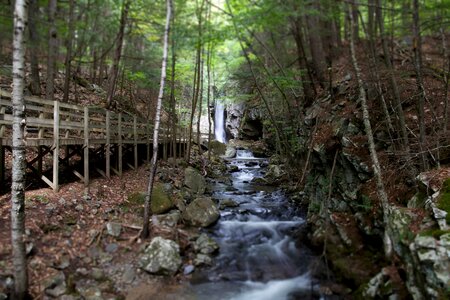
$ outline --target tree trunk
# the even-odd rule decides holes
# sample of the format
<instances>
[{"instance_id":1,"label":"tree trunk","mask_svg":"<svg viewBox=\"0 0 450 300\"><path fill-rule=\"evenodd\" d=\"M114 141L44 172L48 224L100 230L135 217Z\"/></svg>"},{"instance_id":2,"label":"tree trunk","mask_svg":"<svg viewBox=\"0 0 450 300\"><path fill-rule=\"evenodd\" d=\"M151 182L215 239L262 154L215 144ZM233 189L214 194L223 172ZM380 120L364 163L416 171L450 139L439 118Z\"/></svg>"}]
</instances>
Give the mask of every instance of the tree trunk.
<instances>
[{"instance_id":1,"label":"tree trunk","mask_svg":"<svg viewBox=\"0 0 450 300\"><path fill-rule=\"evenodd\" d=\"M69 98L70 83L71 75L72 48L73 44L74 32L74 0L69 0L69 18L68 33L66 41L66 47L65 70L65 74L64 91L63 102L68 102Z\"/></svg>"},{"instance_id":2,"label":"tree trunk","mask_svg":"<svg viewBox=\"0 0 450 300\"><path fill-rule=\"evenodd\" d=\"M406 156L409 156L410 152L409 141L404 113L402 106L399 89L397 83L394 73L394 69L392 63L384 28L384 22L382 12L382 5L381 0L377 0L377 7L376 12L377 22L379 26L380 33L384 55L385 64L389 72L389 76L391 88L392 88L395 107L399 122L401 133L403 150L406 152Z\"/></svg>"},{"instance_id":3,"label":"tree trunk","mask_svg":"<svg viewBox=\"0 0 450 300\"><path fill-rule=\"evenodd\" d=\"M176 60L175 37L175 11L173 11L172 22L171 48L172 60L172 65L170 95L171 118L172 132L172 149L173 157L176 158L176 154L177 152L176 148L177 144L177 128L176 124L177 124L176 110L175 87L175 80Z\"/></svg>"},{"instance_id":4,"label":"tree trunk","mask_svg":"<svg viewBox=\"0 0 450 300\"><path fill-rule=\"evenodd\" d=\"M37 0L30 0L29 5L29 27L28 25L29 33L29 40L32 47L29 47L30 59L31 70L30 79L30 90L33 95L40 96L42 92L40 84L39 65L38 56L37 54L39 50L39 37L37 29L37 16L39 12L39 6Z\"/></svg>"},{"instance_id":5,"label":"tree trunk","mask_svg":"<svg viewBox=\"0 0 450 300\"><path fill-rule=\"evenodd\" d=\"M203 87L204 79L203 81L204 65L204 47L202 47L202 50L200 64L200 78L199 76L200 82L199 88L200 90L199 95L199 99L198 103L199 105L198 110L197 131L197 142L199 149L199 153L202 153L201 144L201 130L200 126L201 124L201 120L203 101Z\"/></svg>"},{"instance_id":6,"label":"tree trunk","mask_svg":"<svg viewBox=\"0 0 450 300\"><path fill-rule=\"evenodd\" d=\"M316 94L316 90L311 72L308 66L305 52L303 44L302 32L299 23L301 22L298 20L293 20L292 32L296 45L298 61L300 72L302 86L306 104L313 101ZM304 71L305 75L302 75Z\"/></svg>"},{"instance_id":7,"label":"tree trunk","mask_svg":"<svg viewBox=\"0 0 450 300\"><path fill-rule=\"evenodd\" d=\"M421 154L422 164L423 171L428 169L428 162L426 153L425 136L424 106L425 98L425 91L423 83L422 72L422 54L421 49L422 45L420 32L419 13L419 4L418 0L413 0L413 41L414 59L414 63L416 75L416 82L419 95L418 103L417 110L418 108L419 124L419 146Z\"/></svg>"},{"instance_id":8,"label":"tree trunk","mask_svg":"<svg viewBox=\"0 0 450 300\"><path fill-rule=\"evenodd\" d=\"M24 130L26 125L25 102L23 97L25 69L25 45L24 38L27 21L27 1L23 0L15 0L14 22L13 57L13 92L12 96L13 114L12 151L13 149L12 166L11 205L11 240L13 251L13 260L15 283L15 295L11 298L20 300L26 298L28 287L28 281L27 264L24 239L25 235L25 188L26 160L25 139Z\"/></svg>"},{"instance_id":9,"label":"tree trunk","mask_svg":"<svg viewBox=\"0 0 450 300\"><path fill-rule=\"evenodd\" d=\"M205 0L202 0L201 5L197 13L198 23L198 35L199 33L197 48L196 69L194 79L194 85L192 105L189 128L189 134L187 143L186 160L189 164L190 159L191 147L192 142L193 124L194 117L199 96L200 77L201 61L201 56L203 44L203 40L202 36L203 32L202 23L202 17Z\"/></svg>"},{"instance_id":10,"label":"tree trunk","mask_svg":"<svg viewBox=\"0 0 450 300\"><path fill-rule=\"evenodd\" d=\"M55 23L55 18L57 7L57 0L49 0L48 7L48 21L49 25L48 48L47 70L46 89L46 97L49 101L54 99L54 81L56 69L56 61L58 49L58 42L57 31Z\"/></svg>"},{"instance_id":11,"label":"tree trunk","mask_svg":"<svg viewBox=\"0 0 450 300\"><path fill-rule=\"evenodd\" d=\"M390 257L392 251L390 235L390 228L388 220L389 212L389 206L390 208L388 197L384 185L381 172L381 168L375 146L373 134L371 126L370 117L368 109L366 93L363 82L360 68L356 56L354 37L355 30L354 29L355 24L352 13L349 11L351 30L349 30L350 36L349 36L351 56L352 63L355 70L355 73L358 84L359 94L359 99L363 113L363 120L369 147L370 156L373 164L373 170L376 181L377 191L378 196L381 202L384 225L386 226L385 233L385 241L384 239L386 255Z\"/></svg>"},{"instance_id":12,"label":"tree trunk","mask_svg":"<svg viewBox=\"0 0 450 300\"><path fill-rule=\"evenodd\" d=\"M120 59L121 59L124 38L124 34L127 21L128 13L130 5L130 0L125 0L122 7L119 29L116 40L116 47L111 68L110 69L108 77L108 87L107 91L106 104L109 109L112 105L112 103L116 85L118 75Z\"/></svg>"},{"instance_id":13,"label":"tree trunk","mask_svg":"<svg viewBox=\"0 0 450 300\"><path fill-rule=\"evenodd\" d=\"M326 77L325 79L326 62L325 55L322 42L319 22L318 15L307 15L306 19L309 33L308 35L311 54L312 59L316 75L319 81L320 86L325 87ZM313 2L310 7L318 12L319 12L320 8L317 2Z\"/></svg>"},{"instance_id":14,"label":"tree trunk","mask_svg":"<svg viewBox=\"0 0 450 300\"><path fill-rule=\"evenodd\" d=\"M147 238L149 234L149 227L150 205L152 195L154 179L156 173L158 153L158 139L161 116L162 98L163 100L165 82L166 78L166 69L168 53L168 49L171 14L172 10L172 0L167 0L166 3L167 8L164 38L163 56L162 63L161 76L160 87L158 96L156 113L155 118L155 122L153 136L153 153L152 157L150 175L149 177L147 193L145 199L145 204L143 225L143 229L141 234L142 238Z\"/></svg>"}]
</instances>

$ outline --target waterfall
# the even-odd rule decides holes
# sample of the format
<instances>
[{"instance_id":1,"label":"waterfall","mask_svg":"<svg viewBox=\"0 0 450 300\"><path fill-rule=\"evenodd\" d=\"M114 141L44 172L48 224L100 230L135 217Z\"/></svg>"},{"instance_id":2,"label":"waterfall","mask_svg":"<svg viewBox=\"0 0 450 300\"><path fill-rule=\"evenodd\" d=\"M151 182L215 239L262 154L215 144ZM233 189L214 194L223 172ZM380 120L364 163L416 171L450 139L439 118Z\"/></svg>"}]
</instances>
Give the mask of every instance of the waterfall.
<instances>
[{"instance_id":1,"label":"waterfall","mask_svg":"<svg viewBox=\"0 0 450 300\"><path fill-rule=\"evenodd\" d=\"M222 143L226 143L225 122L225 115L224 104L222 103L216 102L214 117L214 127L215 139L218 141Z\"/></svg>"}]
</instances>

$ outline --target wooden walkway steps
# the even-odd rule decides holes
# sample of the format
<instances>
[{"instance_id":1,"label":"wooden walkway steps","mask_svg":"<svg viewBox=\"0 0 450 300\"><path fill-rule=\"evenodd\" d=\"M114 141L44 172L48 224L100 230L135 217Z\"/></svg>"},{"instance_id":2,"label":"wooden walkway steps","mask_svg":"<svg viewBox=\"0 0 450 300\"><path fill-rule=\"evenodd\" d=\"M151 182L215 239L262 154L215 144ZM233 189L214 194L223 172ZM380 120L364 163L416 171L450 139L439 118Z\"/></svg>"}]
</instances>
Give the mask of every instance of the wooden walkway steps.
<instances>
[{"instance_id":1,"label":"wooden walkway steps","mask_svg":"<svg viewBox=\"0 0 450 300\"><path fill-rule=\"evenodd\" d=\"M103 108L88 106L83 106L42 99L37 97L25 96L26 108L26 142L27 148L34 149L32 157L27 157L27 167L41 179L57 192L59 188L59 177L60 165L70 168L69 159L77 157L83 161L84 166L82 174L74 169L71 171L82 180L87 188L89 184L90 156L100 156L104 163L104 169L95 168L103 177L110 178L112 172L122 176L125 152L132 152L133 164L126 164L133 168L137 168L140 158L138 154L144 152L139 147L146 149L145 158L149 162L152 148L153 127L148 120L128 113L111 111ZM11 151L12 142L11 138L13 117L12 112L11 94L0 89L0 188L5 181L5 150ZM162 125L160 132L160 142L165 145L169 140L169 131ZM177 127L177 140L180 144L186 140L186 129ZM46 155L51 155L52 161L48 169L44 171ZM42 174L52 169L51 179Z\"/></svg>"}]
</instances>

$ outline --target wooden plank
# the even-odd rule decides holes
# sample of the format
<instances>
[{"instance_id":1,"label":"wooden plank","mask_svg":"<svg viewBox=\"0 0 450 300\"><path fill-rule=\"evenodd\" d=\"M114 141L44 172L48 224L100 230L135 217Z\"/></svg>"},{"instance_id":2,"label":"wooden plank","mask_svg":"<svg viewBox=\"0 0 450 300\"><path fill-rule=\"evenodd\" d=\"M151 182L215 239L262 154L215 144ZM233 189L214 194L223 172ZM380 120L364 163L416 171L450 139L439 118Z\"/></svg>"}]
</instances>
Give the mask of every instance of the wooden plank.
<instances>
[{"instance_id":1,"label":"wooden plank","mask_svg":"<svg viewBox=\"0 0 450 300\"><path fill-rule=\"evenodd\" d=\"M88 107L84 107L84 182L85 188L88 188L89 184L89 109Z\"/></svg>"},{"instance_id":2,"label":"wooden plank","mask_svg":"<svg viewBox=\"0 0 450 300\"><path fill-rule=\"evenodd\" d=\"M76 170L72 170L73 174L79 178L80 180L84 181L84 177L78 172Z\"/></svg>"},{"instance_id":3,"label":"wooden plank","mask_svg":"<svg viewBox=\"0 0 450 300\"><path fill-rule=\"evenodd\" d=\"M59 188L59 151L60 147L59 142L59 101L54 101L54 110L53 119L54 117L53 136L54 143L53 152L53 189L57 192Z\"/></svg>"},{"instance_id":4,"label":"wooden plank","mask_svg":"<svg viewBox=\"0 0 450 300\"><path fill-rule=\"evenodd\" d=\"M55 190L55 187L51 180L49 180L46 176L42 175L41 177L41 181L42 180L53 189Z\"/></svg>"}]
</instances>

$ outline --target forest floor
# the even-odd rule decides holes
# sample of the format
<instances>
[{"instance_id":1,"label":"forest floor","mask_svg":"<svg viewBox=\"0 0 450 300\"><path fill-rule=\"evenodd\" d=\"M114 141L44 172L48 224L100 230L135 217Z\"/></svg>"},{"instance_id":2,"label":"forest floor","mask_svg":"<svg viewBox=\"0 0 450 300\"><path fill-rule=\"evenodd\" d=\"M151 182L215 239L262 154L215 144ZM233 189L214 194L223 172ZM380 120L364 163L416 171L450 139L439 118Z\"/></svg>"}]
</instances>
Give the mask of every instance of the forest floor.
<instances>
[{"instance_id":1,"label":"forest floor","mask_svg":"<svg viewBox=\"0 0 450 300\"><path fill-rule=\"evenodd\" d=\"M147 274L136 267L138 254L146 244L138 237L142 223L143 204L133 204L133 196L146 190L149 167L144 165L137 169L125 172L122 178L115 176L109 180L101 178L95 179L91 182L89 193L85 193L84 185L78 181L63 185L58 193L49 188L43 188L26 192L26 243L28 252L30 292L34 299L42 299L45 289L57 287L59 276L65 276L68 283L67 290L84 289L93 289L85 292L94 294L100 290L103 297L125 296L130 287L141 284L158 288L163 280L165 287L177 281L177 277L165 279ZM4 288L12 274L10 225L10 193L0 196L0 293ZM165 179L175 186L181 186L183 169L169 167L163 164L158 173L168 174ZM122 229L119 237L110 236L105 226L110 222L120 223Z\"/></svg>"}]
</instances>

